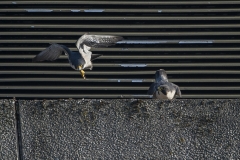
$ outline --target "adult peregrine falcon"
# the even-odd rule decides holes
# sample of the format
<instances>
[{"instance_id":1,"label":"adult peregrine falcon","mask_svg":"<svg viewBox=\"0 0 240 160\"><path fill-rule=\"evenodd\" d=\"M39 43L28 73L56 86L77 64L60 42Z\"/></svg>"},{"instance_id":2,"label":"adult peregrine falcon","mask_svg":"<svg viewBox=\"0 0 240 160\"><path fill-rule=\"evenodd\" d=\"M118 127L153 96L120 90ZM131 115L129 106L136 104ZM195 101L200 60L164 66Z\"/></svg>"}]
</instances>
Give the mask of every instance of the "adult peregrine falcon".
<instances>
[{"instance_id":1,"label":"adult peregrine falcon","mask_svg":"<svg viewBox=\"0 0 240 160\"><path fill-rule=\"evenodd\" d=\"M151 84L150 89L149 87L148 93L149 95L153 95L153 99L170 99L170 100L176 97L177 96L181 97L181 92L179 86L176 85L168 81L167 75L164 69L159 69L161 70L157 70L155 74L155 82Z\"/></svg>"},{"instance_id":2,"label":"adult peregrine falcon","mask_svg":"<svg viewBox=\"0 0 240 160\"><path fill-rule=\"evenodd\" d=\"M92 69L92 65L91 58L92 52L90 51L91 47L97 48L98 47L107 47L113 45L117 42L123 40L123 37L119 36L103 35L90 35L87 33L86 33L78 39L75 44L79 51L79 52L84 60L85 62L85 64L81 66L80 65L80 70L87 68L91 70Z\"/></svg>"},{"instance_id":3,"label":"adult peregrine falcon","mask_svg":"<svg viewBox=\"0 0 240 160\"><path fill-rule=\"evenodd\" d=\"M52 44L33 58L33 62L40 61L48 60L51 61L56 60L63 53L64 53L69 56L68 57L70 65L74 70L80 70L81 75L85 80L85 74L84 69L88 69L92 70L93 66L92 61L102 55L98 54L92 54L92 52L90 52L91 47L106 47L112 45L113 45L117 42L123 40L123 38L119 36L101 35L91 35L85 34L79 38L76 43L77 49L78 47L79 52L73 52L67 47L63 45L57 44L56 43Z\"/></svg>"}]
</instances>

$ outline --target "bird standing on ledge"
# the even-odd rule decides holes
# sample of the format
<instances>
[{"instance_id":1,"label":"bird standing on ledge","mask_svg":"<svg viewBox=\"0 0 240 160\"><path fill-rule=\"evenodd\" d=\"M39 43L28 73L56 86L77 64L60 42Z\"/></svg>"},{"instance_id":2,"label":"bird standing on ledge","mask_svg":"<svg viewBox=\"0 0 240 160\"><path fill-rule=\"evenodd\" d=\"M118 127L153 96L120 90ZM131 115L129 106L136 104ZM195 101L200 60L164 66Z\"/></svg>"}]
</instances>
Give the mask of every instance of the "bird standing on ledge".
<instances>
[{"instance_id":1,"label":"bird standing on ledge","mask_svg":"<svg viewBox=\"0 0 240 160\"><path fill-rule=\"evenodd\" d=\"M94 54L90 51L91 47L106 47L112 45L113 45L117 42L123 40L123 38L119 36L101 35L91 35L85 34L79 38L75 44L79 51L80 52L73 52L67 47L63 45L57 44L56 43L52 44L47 48L34 57L32 61L34 62L41 61L46 61L44 60L52 61L58 59L60 55L64 52L66 56L67 55L68 55L68 59L71 67L75 70L80 70L81 75L85 80L85 74L84 69L88 69L92 70L93 67L92 62L94 60L100 56L102 55L98 54Z\"/></svg>"},{"instance_id":2,"label":"bird standing on ledge","mask_svg":"<svg viewBox=\"0 0 240 160\"><path fill-rule=\"evenodd\" d=\"M169 82L168 81L167 75L164 69L159 69L161 70L157 70L155 74L155 82L153 83L152 84L149 89L148 92L149 95L153 95L153 99L168 99L170 100L176 97L177 96L181 97L181 92L179 86L178 86L173 83Z\"/></svg>"}]
</instances>

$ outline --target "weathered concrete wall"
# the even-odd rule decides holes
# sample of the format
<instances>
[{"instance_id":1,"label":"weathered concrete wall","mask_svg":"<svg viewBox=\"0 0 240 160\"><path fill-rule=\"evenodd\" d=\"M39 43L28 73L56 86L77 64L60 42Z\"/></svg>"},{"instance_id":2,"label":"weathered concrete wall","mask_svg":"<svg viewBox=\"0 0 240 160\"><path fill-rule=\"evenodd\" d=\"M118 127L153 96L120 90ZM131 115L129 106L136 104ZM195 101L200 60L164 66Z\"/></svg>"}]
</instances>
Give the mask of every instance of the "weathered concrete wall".
<instances>
[{"instance_id":1,"label":"weathered concrete wall","mask_svg":"<svg viewBox=\"0 0 240 160\"><path fill-rule=\"evenodd\" d=\"M240 110L240 100L181 100L169 101L147 100L60 100L30 101L19 100L22 137L22 155L25 160L42 159L54 160L71 159L169 159L236 159L240 157L240 138L239 134ZM12 121L9 127L13 127Z\"/></svg>"},{"instance_id":2,"label":"weathered concrete wall","mask_svg":"<svg viewBox=\"0 0 240 160\"><path fill-rule=\"evenodd\" d=\"M15 112L15 101L13 100L0 100L0 159L3 160L14 160L18 158L17 143L16 121Z\"/></svg>"}]
</instances>

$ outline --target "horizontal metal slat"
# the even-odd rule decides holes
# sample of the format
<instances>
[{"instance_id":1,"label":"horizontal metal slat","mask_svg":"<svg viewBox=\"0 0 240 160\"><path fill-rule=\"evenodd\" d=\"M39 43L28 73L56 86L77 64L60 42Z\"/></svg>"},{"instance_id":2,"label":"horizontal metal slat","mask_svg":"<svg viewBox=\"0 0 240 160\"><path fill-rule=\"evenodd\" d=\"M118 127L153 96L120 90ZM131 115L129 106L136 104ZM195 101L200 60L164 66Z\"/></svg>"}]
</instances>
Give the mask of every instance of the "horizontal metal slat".
<instances>
[{"instance_id":1,"label":"horizontal metal slat","mask_svg":"<svg viewBox=\"0 0 240 160\"><path fill-rule=\"evenodd\" d=\"M148 39L150 40L126 40L118 42L118 44L205 44L222 43L240 43L240 41L239 39L229 40L230 39L224 40L209 40L197 39L191 40L193 39L177 40L152 40ZM76 41L77 40L63 39L65 40L52 39L48 39L44 40L40 39L36 40L37 39L17 39L19 40L13 39L9 40L7 39L3 39L5 40L0 40L0 43L73 43L73 45Z\"/></svg>"},{"instance_id":2,"label":"horizontal metal slat","mask_svg":"<svg viewBox=\"0 0 240 160\"><path fill-rule=\"evenodd\" d=\"M150 88L148 87L139 86L135 87L115 86L110 86L112 87L106 86L0 86L0 90L146 90L146 91ZM229 90L240 90L240 87L221 87L223 86L215 87L182 87L181 85L180 89L183 90L223 90L221 91Z\"/></svg>"},{"instance_id":3,"label":"horizontal metal slat","mask_svg":"<svg viewBox=\"0 0 240 160\"><path fill-rule=\"evenodd\" d=\"M240 48L232 47L222 48L224 47L218 47L200 48L179 48L148 48L144 47L146 48L102 48L92 49L93 53L95 51L114 52L127 52L125 51L134 52L183 52L183 51L187 52L191 52L202 51L200 52L207 51L219 51L223 52L228 51L240 51ZM46 48L31 47L27 48L23 47L4 47L0 47L0 51L39 51L39 52L45 49ZM72 47L68 48L73 51L77 51L77 49L75 48L70 48Z\"/></svg>"},{"instance_id":4,"label":"horizontal metal slat","mask_svg":"<svg viewBox=\"0 0 240 160\"><path fill-rule=\"evenodd\" d=\"M23 71L19 70L13 71L2 71L1 69L0 74L8 74L10 75L15 74L13 75L20 74L35 74L54 75L79 75L79 72L75 71L63 71L59 70L49 71L37 71L39 70L31 71ZM224 74L230 75L228 74L240 74L240 70L179 70L181 71L177 70L173 71L172 70L168 70L167 72L169 75L174 74ZM87 75L143 75L141 76L148 75L154 75L156 71L154 70L150 70L146 71L106 71L87 71Z\"/></svg>"},{"instance_id":5,"label":"horizontal metal slat","mask_svg":"<svg viewBox=\"0 0 240 160\"><path fill-rule=\"evenodd\" d=\"M78 83L87 82L113 82L124 83L126 82L137 83L154 82L154 79L120 79L113 79L93 78L89 78L83 79L79 74L79 78L4 78L0 79L0 82L70 82L80 82ZM182 82L189 83L198 82L205 83L214 82L218 83L235 82L240 82L240 79L234 78L227 78L223 79L217 78L213 78L191 79L188 78L184 79L169 79L170 82L175 82L173 83Z\"/></svg>"},{"instance_id":6,"label":"horizontal metal slat","mask_svg":"<svg viewBox=\"0 0 240 160\"><path fill-rule=\"evenodd\" d=\"M240 32L238 31L224 31L220 32L212 31L207 32L201 31L196 31L194 32L190 31L188 32L90 32L90 34L101 35L107 35L126 36L235 36L240 35ZM66 33L60 32L55 32L57 33L51 32L24 32L21 34L25 33L25 35L60 35L69 35L80 36L86 33L87 32L64 32ZM8 33L11 35L13 35L13 33L9 32L7 32ZM5 36L6 34L7 33L5 31ZM31 25L28 26L31 27Z\"/></svg>"},{"instance_id":7,"label":"horizontal metal slat","mask_svg":"<svg viewBox=\"0 0 240 160\"><path fill-rule=\"evenodd\" d=\"M152 96L146 95L141 95L119 94L107 94L99 95L101 94L96 95L90 94L0 94L0 97L7 97L12 98L16 97L21 98L58 98L84 98L88 99L97 98L149 98ZM181 98L239 98L240 96L240 94L220 94L222 95L212 94L197 95L191 94L186 94L181 96L183 97Z\"/></svg>"},{"instance_id":8,"label":"horizontal metal slat","mask_svg":"<svg viewBox=\"0 0 240 160\"><path fill-rule=\"evenodd\" d=\"M134 66L134 68L137 65L141 66L139 67L140 69L142 65L144 67L222 67L220 66L231 67L240 66L240 63L133 63L106 63L93 63L93 66L96 67L121 67ZM15 63L0 63L0 66L3 67L70 67L69 63L68 62L64 63L42 63L34 63L30 62L26 63L17 63L13 62Z\"/></svg>"},{"instance_id":9,"label":"horizontal metal slat","mask_svg":"<svg viewBox=\"0 0 240 160\"><path fill-rule=\"evenodd\" d=\"M228 0L230 1L215 0L211 0L193 1L137 1L137 4L136 1L90 1L92 0L86 1L23 1L15 0L14 2L12 1L0 1L0 4L15 4L13 5L20 4L89 4L93 5L98 4L98 5L102 4L107 5L136 5L134 6L141 5L210 5L227 4L240 4L240 2L238 1L234 1Z\"/></svg>"},{"instance_id":10,"label":"horizontal metal slat","mask_svg":"<svg viewBox=\"0 0 240 160\"><path fill-rule=\"evenodd\" d=\"M146 21L153 20L168 20L166 21L174 20L174 21L191 20L196 21L203 20L207 21L212 20L240 20L240 16L134 16L136 17L130 16L54 16L41 16L43 17L35 16L0 16L0 20L12 20L10 21L17 20L42 20L40 21L47 20L52 20L50 21L59 20L57 21L64 20L68 21L72 20L77 21L86 20L90 21L92 20L96 21L105 20L109 21L114 20L132 21L135 20L142 20Z\"/></svg>"},{"instance_id":11,"label":"horizontal metal slat","mask_svg":"<svg viewBox=\"0 0 240 160\"><path fill-rule=\"evenodd\" d=\"M149 87L133 87L115 86L111 87L107 86L75 86L0 86L0 90L14 90L18 89L23 90L127 90L131 89L136 90L148 90Z\"/></svg>"},{"instance_id":12,"label":"horizontal metal slat","mask_svg":"<svg viewBox=\"0 0 240 160\"><path fill-rule=\"evenodd\" d=\"M203 86L199 87L180 87L181 90L197 90L202 91L200 90L217 91L215 90L220 91L224 91L224 90L228 91L231 90L229 91L234 90L240 90L240 87L239 86L229 87L224 86L212 87L206 87Z\"/></svg>"},{"instance_id":13,"label":"horizontal metal slat","mask_svg":"<svg viewBox=\"0 0 240 160\"><path fill-rule=\"evenodd\" d=\"M144 60L153 59L175 59L179 60L186 59L190 59L194 60L199 59L240 59L240 55L229 55L231 54L223 55L194 55L196 54L188 55L160 55L162 54L156 55L132 55L132 56L128 54L116 55L104 55L104 54L100 57L97 58L100 59L116 59L121 60L130 59L128 60L137 59L146 59ZM36 56L34 55L15 55L3 54L5 55L0 55L0 59L31 59ZM58 58L60 59L66 59L67 61L68 57L63 55Z\"/></svg>"},{"instance_id":14,"label":"horizontal metal slat","mask_svg":"<svg viewBox=\"0 0 240 160\"><path fill-rule=\"evenodd\" d=\"M107 24L105 25L101 24L95 25L97 24L57 24L59 25L53 24L17 24L19 25L11 24L6 24L2 23L1 25L0 23L0 28L65 28L87 28L91 29L98 28L107 28L105 29L112 28L131 28L137 29L142 28L140 29L149 28L163 29L172 28L178 28L176 29L183 28L202 28L239 28L240 24L228 23L230 24L173 24L169 25L165 24L137 24L139 25L133 24L126 25L124 24L116 24L118 25L112 24L111 25ZM51 35L53 34L58 35L75 35L83 32L73 32L75 31L61 32L58 31L52 32L43 31L39 32L35 31L35 32L30 31L20 32L10 31L12 32L0 32L0 35L23 35L27 34L36 35L46 34Z\"/></svg>"},{"instance_id":15,"label":"horizontal metal slat","mask_svg":"<svg viewBox=\"0 0 240 160\"><path fill-rule=\"evenodd\" d=\"M0 97L7 97L14 98L12 97L27 98L25 97L32 98L64 98L96 98L149 98L152 96L146 95L131 95L123 94L125 95L117 94L107 94L99 95L95 94L97 95L89 94L26 94L22 93L24 94L0 94Z\"/></svg>"},{"instance_id":16,"label":"horizontal metal slat","mask_svg":"<svg viewBox=\"0 0 240 160\"><path fill-rule=\"evenodd\" d=\"M205 8L197 9L198 8L193 9L189 9L185 8L181 9L182 8L170 9L161 8L157 9L131 9L117 9L119 8L113 9L103 9L105 8L97 9L93 8L93 9L86 8L76 7L68 9L62 8L51 8L45 7L45 9L43 9L35 8L38 6L34 6L30 8L28 7L27 9L26 7L21 9L20 8L16 8L0 9L0 12L33 12L37 13L44 12L75 12L73 13L80 12L112 12L119 13L117 12L124 13L124 12L131 13L160 13L158 14L165 13L197 13L202 13L221 12L225 13L224 12L228 13L235 12L240 12L240 8L233 8L229 9L221 8L213 8L203 9Z\"/></svg>"}]
</instances>

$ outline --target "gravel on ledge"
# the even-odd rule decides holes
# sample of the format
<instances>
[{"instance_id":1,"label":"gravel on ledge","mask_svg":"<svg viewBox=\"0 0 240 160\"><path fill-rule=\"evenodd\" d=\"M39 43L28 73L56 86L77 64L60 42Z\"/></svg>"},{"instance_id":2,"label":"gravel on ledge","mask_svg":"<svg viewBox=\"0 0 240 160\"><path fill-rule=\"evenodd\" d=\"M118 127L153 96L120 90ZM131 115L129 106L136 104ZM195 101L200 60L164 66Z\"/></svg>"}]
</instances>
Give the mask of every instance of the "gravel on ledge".
<instances>
[{"instance_id":1,"label":"gravel on ledge","mask_svg":"<svg viewBox=\"0 0 240 160\"><path fill-rule=\"evenodd\" d=\"M81 159L176 159L236 159L240 157L240 137L239 132L240 112L240 101L237 99L211 99L207 100L201 99L183 99L170 101L125 99L85 99L80 100L70 99L61 99L59 100L19 100L21 127L23 158L27 160L38 159L60 160Z\"/></svg>"},{"instance_id":2,"label":"gravel on ledge","mask_svg":"<svg viewBox=\"0 0 240 160\"><path fill-rule=\"evenodd\" d=\"M4 99L0 99L0 159L3 160L13 160L18 159L17 135L16 124L16 118L15 113L16 115L15 108L15 102L14 100Z\"/></svg>"}]
</instances>

